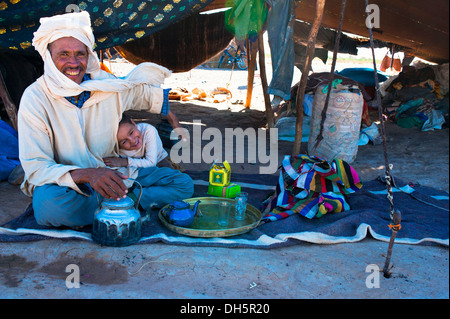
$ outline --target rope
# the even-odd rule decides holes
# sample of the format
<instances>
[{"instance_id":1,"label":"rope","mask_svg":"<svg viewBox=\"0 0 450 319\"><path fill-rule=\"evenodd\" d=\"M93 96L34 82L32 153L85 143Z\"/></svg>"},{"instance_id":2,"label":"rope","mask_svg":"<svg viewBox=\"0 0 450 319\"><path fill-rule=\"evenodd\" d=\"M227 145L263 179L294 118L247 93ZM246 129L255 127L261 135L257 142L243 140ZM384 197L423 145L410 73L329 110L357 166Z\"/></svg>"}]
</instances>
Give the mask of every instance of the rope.
<instances>
[{"instance_id":1,"label":"rope","mask_svg":"<svg viewBox=\"0 0 450 319\"><path fill-rule=\"evenodd\" d=\"M449 209L430 203L415 196L411 193L406 192L396 185L395 179L392 176L392 185L401 192L410 196L414 199L424 204L434 207L438 209L443 210L448 212L449 210Z\"/></svg>"},{"instance_id":2,"label":"rope","mask_svg":"<svg viewBox=\"0 0 450 319\"><path fill-rule=\"evenodd\" d=\"M226 84L226 88L228 89L231 83L232 76L236 62L233 62L232 64L232 68L230 73L230 77L228 83Z\"/></svg>"},{"instance_id":3,"label":"rope","mask_svg":"<svg viewBox=\"0 0 450 319\"><path fill-rule=\"evenodd\" d=\"M393 225L395 224L391 224L387 226L392 230L397 231L401 229L401 224L397 224Z\"/></svg>"},{"instance_id":4,"label":"rope","mask_svg":"<svg viewBox=\"0 0 450 319\"><path fill-rule=\"evenodd\" d=\"M318 148L317 147L323 139L323 135L324 125L326 119L326 115L329 103L330 95L334 78L334 75L337 58L342 30L345 8L346 4L346 0L342 0L340 18L338 30L335 41L335 44L333 53L333 57L330 75L330 81L328 85L328 89L324 107L321 114L322 117L320 125L320 130L315 143L314 148Z\"/></svg>"},{"instance_id":5,"label":"rope","mask_svg":"<svg viewBox=\"0 0 450 319\"><path fill-rule=\"evenodd\" d=\"M370 38L370 42L373 59L373 63L375 82L375 86L379 119L380 123L380 134L382 137L382 141L383 149L385 164L385 175L388 193L387 197L390 204L390 217L393 221L395 211L393 194L392 189L392 177L391 177L389 161L387 153L387 148L385 126L385 122L383 116L381 102L381 98L379 82L377 74L377 70L375 57L373 37L372 26L368 27ZM365 7L369 6L368 5L368 0L365 0Z\"/></svg>"}]
</instances>

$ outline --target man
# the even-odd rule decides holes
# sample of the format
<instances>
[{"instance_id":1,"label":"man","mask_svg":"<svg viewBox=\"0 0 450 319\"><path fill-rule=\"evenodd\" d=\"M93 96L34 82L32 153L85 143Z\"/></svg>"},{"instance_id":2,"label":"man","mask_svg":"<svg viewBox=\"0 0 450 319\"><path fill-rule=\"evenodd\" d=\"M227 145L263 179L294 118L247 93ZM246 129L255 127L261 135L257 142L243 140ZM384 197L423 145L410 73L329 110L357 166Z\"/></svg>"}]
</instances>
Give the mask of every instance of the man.
<instances>
[{"instance_id":1,"label":"man","mask_svg":"<svg viewBox=\"0 0 450 319\"><path fill-rule=\"evenodd\" d=\"M152 206L158 207L176 200L190 197L193 193L193 182L189 176L168 168L154 168L137 169L127 175L106 167L102 159L109 156L118 156L116 136L122 112L131 109L166 114L173 127L179 126L176 116L168 110L168 90L164 90L159 86L170 73L166 68L150 63L144 63L137 67L123 80L101 70L98 59L93 51L94 39L90 24L90 18L88 12L78 12L40 19L41 25L34 35L33 44L44 60L44 75L26 89L22 97L18 113L19 151L21 163L25 172L25 179L21 186L24 193L33 197L33 208L38 224L56 226L84 226L92 223L94 213L103 198L119 199L126 196L128 189L124 182L129 177L135 178L144 188L140 203L146 209Z\"/></svg>"}]
</instances>

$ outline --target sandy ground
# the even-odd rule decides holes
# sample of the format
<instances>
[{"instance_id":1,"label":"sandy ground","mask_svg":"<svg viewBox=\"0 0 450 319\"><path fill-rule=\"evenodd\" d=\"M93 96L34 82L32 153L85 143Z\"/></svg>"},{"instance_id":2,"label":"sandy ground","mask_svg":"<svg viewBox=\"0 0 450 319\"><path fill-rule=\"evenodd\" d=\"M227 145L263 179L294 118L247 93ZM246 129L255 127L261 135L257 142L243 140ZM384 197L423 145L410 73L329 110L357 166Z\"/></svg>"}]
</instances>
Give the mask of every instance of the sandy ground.
<instances>
[{"instance_id":1,"label":"sandy ground","mask_svg":"<svg viewBox=\"0 0 450 319\"><path fill-rule=\"evenodd\" d=\"M171 298L182 299L227 298L264 299L270 304L270 299L325 298L385 299L396 298L449 298L448 248L435 246L395 245L393 256L393 278L387 279L381 276L379 288L368 288L366 267L371 264L383 267L388 244L368 238L358 243L331 245L316 245L304 243L288 248L267 250L188 247L162 244L142 245L120 248L100 247L95 244L73 240L49 240L26 243L0 243L0 298ZM223 129L228 127L260 128L265 126L264 107L260 79L257 73L251 109L244 109L242 104L231 104L246 98L247 72L202 68L198 68L189 72L172 75L166 82L165 87L203 88L228 87L234 95L229 101L217 104L195 101L172 104L172 108L184 126L192 130L194 120L201 120L203 130L209 127ZM404 180L448 191L449 147L449 129L422 133L416 129L403 129L390 123L387 127L389 160L393 165L393 175ZM359 148L357 160L352 164L363 180L369 180L384 174L384 159L381 145L367 145ZM16 186L0 182L0 225L21 214L30 201ZM67 274L64 268L69 264L78 264L82 269L82 286L77 289L66 288L65 281ZM238 173L258 173L259 163L245 163L232 165L232 171ZM278 159L291 152L293 143L280 141L278 145ZM185 169L209 169L210 163L182 163ZM134 117L158 124L159 117L138 113ZM113 64L111 69L121 75L125 74L130 66ZM178 304L169 310L176 314L182 310ZM272 307L271 315L280 310L275 303ZM225 307L221 303L222 309L214 314L222 314ZM296 80L301 77L296 69ZM302 151L306 151L306 145L302 144Z\"/></svg>"}]
</instances>

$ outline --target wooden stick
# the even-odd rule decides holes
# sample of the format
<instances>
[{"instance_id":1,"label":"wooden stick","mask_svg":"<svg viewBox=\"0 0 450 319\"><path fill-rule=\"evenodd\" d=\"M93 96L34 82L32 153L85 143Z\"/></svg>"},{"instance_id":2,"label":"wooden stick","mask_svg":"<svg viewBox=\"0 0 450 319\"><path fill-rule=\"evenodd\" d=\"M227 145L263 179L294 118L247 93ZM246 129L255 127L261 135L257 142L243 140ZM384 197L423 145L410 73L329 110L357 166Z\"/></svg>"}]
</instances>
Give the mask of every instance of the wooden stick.
<instances>
[{"instance_id":1,"label":"wooden stick","mask_svg":"<svg viewBox=\"0 0 450 319\"><path fill-rule=\"evenodd\" d=\"M16 105L15 104L12 100L10 96L2 75L0 71L0 97L3 101L5 108L6 111L14 129L17 131L18 130L17 123L17 114L18 110Z\"/></svg>"},{"instance_id":2,"label":"wooden stick","mask_svg":"<svg viewBox=\"0 0 450 319\"><path fill-rule=\"evenodd\" d=\"M390 266L390 262L392 254L392 251L396 236L401 227L400 225L401 223L401 214L399 211L395 211L392 223L390 226L392 230L391 236L388 248L388 250L383 271L385 279L386 278L390 278L391 276L391 270L392 266Z\"/></svg>"},{"instance_id":3,"label":"wooden stick","mask_svg":"<svg viewBox=\"0 0 450 319\"><path fill-rule=\"evenodd\" d=\"M307 82L312 60L314 56L316 38L322 21L324 10L326 0L317 0L316 5L316 16L310 31L308 39L305 61L297 94L297 101L296 110L297 110L295 138L294 143L292 154L293 157L298 155L300 152L302 136L303 114L303 106L304 94Z\"/></svg>"},{"instance_id":4,"label":"wooden stick","mask_svg":"<svg viewBox=\"0 0 450 319\"><path fill-rule=\"evenodd\" d=\"M387 151L387 146L385 124L385 120L383 116L380 88L376 64L374 44L373 34L371 26L368 26L370 43L370 47L372 52L372 57L374 73L376 97L376 104L378 108L378 113L380 124L379 128L382 139L383 151L385 163L385 174L387 186L388 198L390 206L390 217L393 223L392 225L392 232L385 263L383 271L386 278L391 277L389 266L396 235L400 229L401 217L401 213L395 210L392 188L392 179ZM368 0L364 0L366 8L368 5Z\"/></svg>"},{"instance_id":5,"label":"wooden stick","mask_svg":"<svg viewBox=\"0 0 450 319\"><path fill-rule=\"evenodd\" d=\"M265 104L266 117L268 128L274 128L274 121L272 107L271 109L270 97L267 91L268 89L268 84L266 75L265 60L265 54L263 38L263 30L261 30L258 35L258 42L259 58L260 74L263 91L264 100Z\"/></svg>"},{"instance_id":6,"label":"wooden stick","mask_svg":"<svg viewBox=\"0 0 450 319\"><path fill-rule=\"evenodd\" d=\"M245 107L250 109L252 96L253 86L254 76L256 65L257 44L255 43L251 43L251 42L247 40L249 51L248 76L247 93Z\"/></svg>"}]
</instances>

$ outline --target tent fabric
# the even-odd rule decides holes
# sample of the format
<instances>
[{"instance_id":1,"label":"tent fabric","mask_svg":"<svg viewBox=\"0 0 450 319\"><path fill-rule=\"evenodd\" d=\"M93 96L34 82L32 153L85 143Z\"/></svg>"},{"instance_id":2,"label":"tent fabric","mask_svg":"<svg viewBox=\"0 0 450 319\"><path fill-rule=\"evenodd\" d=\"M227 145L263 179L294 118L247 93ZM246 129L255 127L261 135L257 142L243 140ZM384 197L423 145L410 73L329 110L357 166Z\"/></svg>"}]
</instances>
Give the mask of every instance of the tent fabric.
<instances>
[{"instance_id":1,"label":"tent fabric","mask_svg":"<svg viewBox=\"0 0 450 319\"><path fill-rule=\"evenodd\" d=\"M293 0L282 1L270 0L265 0L270 6L267 18L267 25L268 39L271 51L273 74L271 82L268 88L269 94L278 96L285 100L290 100L291 97L290 92L294 71L295 56L293 35L294 31L295 15L295 4Z\"/></svg>"},{"instance_id":2,"label":"tent fabric","mask_svg":"<svg viewBox=\"0 0 450 319\"><path fill-rule=\"evenodd\" d=\"M93 0L91 1L83 1L78 4L79 10L89 12L96 41L96 49L103 49L108 48L141 38L158 31L200 10L214 0L154 0L150 2L146 1L118 0L111 1ZM35 54L31 42L34 33L39 26L39 18L47 17L65 13L67 8L74 5L67 1L59 0L43 0L31 1L18 0L0 2L0 49L7 50L13 50L23 53Z\"/></svg>"},{"instance_id":3,"label":"tent fabric","mask_svg":"<svg viewBox=\"0 0 450 319\"><path fill-rule=\"evenodd\" d=\"M408 53L431 62L444 63L449 61L449 47L448 43L449 27L448 19L449 13L449 0L436 0L432 2L421 0L377 0L370 3L376 4L379 10L380 23L379 27L374 29L373 35L375 39L407 48ZM343 27L344 32L366 37L370 36L365 22L367 15L364 1L356 0L347 1ZM327 1L322 22L323 27L336 30L339 24L341 1ZM312 23L316 15L316 0L296 0L296 18L305 22ZM226 0L215 0L204 9L211 10L226 6Z\"/></svg>"},{"instance_id":4,"label":"tent fabric","mask_svg":"<svg viewBox=\"0 0 450 319\"><path fill-rule=\"evenodd\" d=\"M449 25L448 21L449 11L449 0L436 0L432 2L420 0L400 0L396 1L386 0L370 1L377 6L378 12L373 14L379 13L380 25L372 30L374 38L388 43L393 43L402 47L404 51L431 62L444 63L449 61L449 47L448 43ZM347 1L343 27L343 31L365 37L370 36L365 22L367 15L364 1L354 0ZM339 13L342 1L327 1L321 26L336 30L339 24ZM313 22L315 16L316 0L303 0L297 3L296 18L306 22Z\"/></svg>"},{"instance_id":5,"label":"tent fabric","mask_svg":"<svg viewBox=\"0 0 450 319\"><path fill-rule=\"evenodd\" d=\"M311 24L297 19L294 24L294 36L295 64L300 70L304 70L304 65L306 54L306 50ZM334 50L336 36L337 32L334 30L321 26L316 37L314 57L320 58L325 65L328 59L328 52ZM358 48L370 47L370 41L359 38L355 38L348 36L345 34L341 34L339 44L338 53L344 53L354 55L358 55ZM375 39L374 44L375 48L385 47L390 45L388 43Z\"/></svg>"},{"instance_id":6,"label":"tent fabric","mask_svg":"<svg viewBox=\"0 0 450 319\"><path fill-rule=\"evenodd\" d=\"M225 12L220 12L213 14L194 14L185 19L178 21L174 24L164 29L145 37L114 47L126 60L137 65L143 62L150 61L164 66L174 72L186 72L206 61L220 52L227 47L233 37L231 33L227 31L223 23L216 23L219 21L224 21Z\"/></svg>"}]
</instances>

